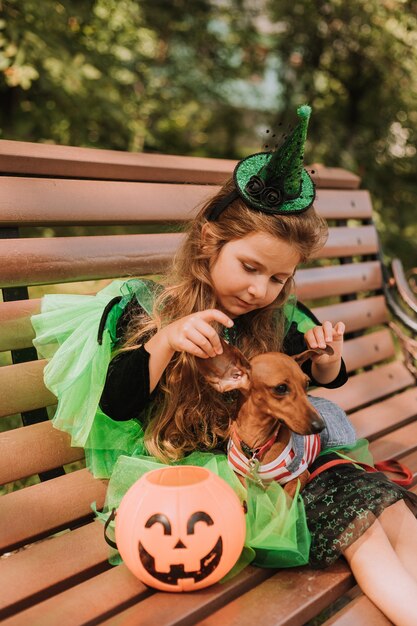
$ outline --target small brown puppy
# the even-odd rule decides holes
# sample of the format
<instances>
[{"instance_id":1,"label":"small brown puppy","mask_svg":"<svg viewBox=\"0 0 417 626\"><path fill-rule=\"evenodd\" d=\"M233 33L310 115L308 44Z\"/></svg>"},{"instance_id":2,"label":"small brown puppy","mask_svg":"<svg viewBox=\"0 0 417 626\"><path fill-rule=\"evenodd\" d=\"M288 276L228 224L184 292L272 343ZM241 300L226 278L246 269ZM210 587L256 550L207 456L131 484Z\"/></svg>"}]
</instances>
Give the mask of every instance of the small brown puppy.
<instances>
[{"instance_id":1,"label":"small brown puppy","mask_svg":"<svg viewBox=\"0 0 417 626\"><path fill-rule=\"evenodd\" d=\"M256 479L265 482L276 480L282 484L289 495L293 497L299 480L301 490L310 477L307 466L320 450L320 440L318 433L326 426L307 398L308 378L299 366L313 354L333 354L333 349L328 345L325 350L308 350L294 357L274 352L258 355L248 361L237 348L222 341L223 354L207 359L196 358L198 368L205 380L221 393L235 389L240 391L237 408L237 414L233 424L228 447L229 462L242 482L256 469ZM291 449L291 433L304 434L305 450L301 464L294 470L287 469L294 455Z\"/></svg>"}]
</instances>

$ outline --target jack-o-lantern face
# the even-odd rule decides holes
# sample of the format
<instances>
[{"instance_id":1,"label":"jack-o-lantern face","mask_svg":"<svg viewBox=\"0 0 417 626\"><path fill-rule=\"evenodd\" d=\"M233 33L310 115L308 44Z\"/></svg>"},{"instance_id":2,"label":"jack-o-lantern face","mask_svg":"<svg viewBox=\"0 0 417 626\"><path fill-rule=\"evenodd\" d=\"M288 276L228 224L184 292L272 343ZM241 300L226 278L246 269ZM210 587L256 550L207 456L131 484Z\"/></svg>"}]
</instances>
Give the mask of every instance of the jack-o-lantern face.
<instances>
[{"instance_id":1,"label":"jack-o-lantern face","mask_svg":"<svg viewBox=\"0 0 417 626\"><path fill-rule=\"evenodd\" d=\"M116 519L116 539L118 548L125 563L134 574L146 584L167 591L182 591L199 589L218 581L229 571L238 558L243 547L246 527L243 509L236 495L229 485L207 469L193 466L174 466L148 472L128 490L119 507Z\"/></svg>"},{"instance_id":2,"label":"jack-o-lantern face","mask_svg":"<svg viewBox=\"0 0 417 626\"><path fill-rule=\"evenodd\" d=\"M199 559L198 569L189 571L185 569L185 563L180 563L176 564L175 561L182 558L187 555L188 547L179 537L173 548L172 561L169 572L158 571L155 562L155 558L149 553L141 542L139 542L139 556L144 567L153 577L162 582L172 585L177 585L180 579L194 579L194 582L200 582L210 575L218 566L223 552L223 542L222 537L218 537L217 541L211 550ZM186 532L188 537L194 536L200 544L201 542L195 530L196 522L203 522L211 527L214 523L210 515L202 511L197 511L191 515L187 522L187 527ZM158 523L162 525L164 534L172 537L172 526L167 516L163 514L159 513L151 516L145 524L145 528L149 528Z\"/></svg>"}]
</instances>

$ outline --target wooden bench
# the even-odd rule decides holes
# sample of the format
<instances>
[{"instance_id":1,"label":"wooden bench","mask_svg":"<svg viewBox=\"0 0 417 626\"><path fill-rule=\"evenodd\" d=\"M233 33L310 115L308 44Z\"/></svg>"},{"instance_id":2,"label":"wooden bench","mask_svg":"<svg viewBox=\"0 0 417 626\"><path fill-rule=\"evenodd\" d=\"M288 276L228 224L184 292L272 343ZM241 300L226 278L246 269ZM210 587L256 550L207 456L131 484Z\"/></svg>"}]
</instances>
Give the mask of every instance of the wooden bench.
<instances>
[{"instance_id":1,"label":"wooden bench","mask_svg":"<svg viewBox=\"0 0 417 626\"><path fill-rule=\"evenodd\" d=\"M67 436L51 427L45 407L53 406L55 398L43 385L42 374L45 363L37 360L31 341L34 335L28 318L39 310L40 298L28 298L33 286L61 284L60 290L71 293L82 287L84 292L94 291L115 277L159 274L168 264L181 238L180 232L154 232L167 224L180 223L194 215L194 207L210 195L230 174L235 163L226 160L138 154L0 141L0 280L4 302L0 304L0 354L4 359L0 372L0 418L21 414L25 426L0 433L0 482L6 485L0 508L0 616L5 626L104 624L166 625L213 624L248 626L261 620L262 626L306 624L330 606L332 610L319 623L334 624L388 624L387 620L361 595L344 560L321 572L305 567L277 571L249 567L227 584L218 584L200 592L179 595L156 592L140 583L124 566L110 567L101 524L93 520L90 503L104 504L106 482L93 479L87 470L79 467L84 451L70 448ZM359 179L347 171L316 166L317 208L331 225L328 243L316 261L297 273L298 297L312 305L319 319L344 320L347 326L346 359L351 378L343 388L335 390L314 389L313 393L335 400L349 413L359 437L368 437L376 460L397 457L417 472L417 387L412 372L412 355L407 357L408 368L390 330L387 302L406 323L415 311L415 302L397 262L395 278L382 269L369 192L359 189ZM115 226L145 226L149 234L116 234ZM403 307L395 294L395 280L411 299ZM26 235L26 227L48 227L47 234L56 236ZM91 226L101 234L78 236L75 226ZM416 345L402 329L402 343L417 355ZM409 329L417 331L417 323L411 319ZM76 471L65 471L76 462ZM66 237L63 228L72 228ZM40 475L41 481L27 478Z\"/></svg>"}]
</instances>

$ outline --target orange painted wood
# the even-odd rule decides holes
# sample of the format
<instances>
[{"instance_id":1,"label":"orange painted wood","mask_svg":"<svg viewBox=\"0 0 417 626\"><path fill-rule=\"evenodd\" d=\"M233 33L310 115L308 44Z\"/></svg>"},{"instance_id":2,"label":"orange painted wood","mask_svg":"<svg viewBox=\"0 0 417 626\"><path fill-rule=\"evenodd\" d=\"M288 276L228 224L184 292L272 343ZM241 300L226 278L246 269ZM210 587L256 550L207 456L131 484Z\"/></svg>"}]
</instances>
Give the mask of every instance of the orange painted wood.
<instances>
[{"instance_id":1,"label":"orange painted wood","mask_svg":"<svg viewBox=\"0 0 417 626\"><path fill-rule=\"evenodd\" d=\"M0 484L4 484L43 472L84 458L84 449L70 447L70 436L52 426L52 422L48 421L0 433L0 473Z\"/></svg>"},{"instance_id":2,"label":"orange painted wood","mask_svg":"<svg viewBox=\"0 0 417 626\"><path fill-rule=\"evenodd\" d=\"M317 615L323 609L352 587L354 580L349 568L345 562L339 561L332 566L323 570L313 570L309 568L292 568L280 571L253 589L229 603L224 607L197 623L200 626L249 626L260 623L264 626L301 626ZM115 620L114 622L109 621L107 626L117 626L125 623ZM165 621L164 626L172 622Z\"/></svg>"},{"instance_id":3,"label":"orange painted wood","mask_svg":"<svg viewBox=\"0 0 417 626\"><path fill-rule=\"evenodd\" d=\"M310 392L312 395L327 398L340 406L347 411L352 411L370 403L377 401L382 398L391 394L396 393L410 386L414 386L414 379L403 363L397 361L380 366L370 371L359 374L355 376L351 376L347 383L342 387L337 389L327 389L322 387L315 389Z\"/></svg>"},{"instance_id":4,"label":"orange painted wood","mask_svg":"<svg viewBox=\"0 0 417 626\"><path fill-rule=\"evenodd\" d=\"M14 414L56 404L56 397L43 385L43 370L46 364L46 360L42 360L0 367L0 388L2 392L0 396L0 417Z\"/></svg>"},{"instance_id":5,"label":"orange painted wood","mask_svg":"<svg viewBox=\"0 0 417 626\"><path fill-rule=\"evenodd\" d=\"M6 607L10 607L8 613L17 611L32 603L39 601L111 567L108 563L109 549L103 538L103 526L100 522L96 521L61 535L33 545L29 548L18 552L0 560L0 579L2 583L2 592L0 596L0 619L6 614Z\"/></svg>"},{"instance_id":6,"label":"orange painted wood","mask_svg":"<svg viewBox=\"0 0 417 626\"><path fill-rule=\"evenodd\" d=\"M350 414L349 418L354 426L357 434L358 438L374 439L377 435L386 433L412 420L416 419L417 415L417 387L413 387L384 400L380 402L377 402L368 407Z\"/></svg>"},{"instance_id":7,"label":"orange painted wood","mask_svg":"<svg viewBox=\"0 0 417 626\"><path fill-rule=\"evenodd\" d=\"M371 262L341 265L334 265L326 267L303 269L297 271L295 277L296 288L299 299L304 300L313 300L319 298L349 294L379 289L382 284L382 278L380 264L376 261L369 261Z\"/></svg>"},{"instance_id":8,"label":"orange painted wood","mask_svg":"<svg viewBox=\"0 0 417 626\"><path fill-rule=\"evenodd\" d=\"M37 604L2 622L3 626L57 626L74 626L74 624L84 624L92 620L104 619L109 612L126 609L126 605L139 602L155 592L143 584L123 565L112 568Z\"/></svg>"},{"instance_id":9,"label":"orange painted wood","mask_svg":"<svg viewBox=\"0 0 417 626\"><path fill-rule=\"evenodd\" d=\"M320 321L331 320L334 324L342 320L345 324L347 333L365 329L376 325L388 323L389 317L387 307L385 303L385 298L381 295L329 305L318 307L313 307L313 312Z\"/></svg>"},{"instance_id":10,"label":"orange painted wood","mask_svg":"<svg viewBox=\"0 0 417 626\"><path fill-rule=\"evenodd\" d=\"M0 549L4 552L14 547L34 540L70 526L73 522L93 516L91 503L95 501L99 510L103 505L108 482L94 479L88 471L84 469L37 484L2 496L2 504L0 510Z\"/></svg>"}]
</instances>

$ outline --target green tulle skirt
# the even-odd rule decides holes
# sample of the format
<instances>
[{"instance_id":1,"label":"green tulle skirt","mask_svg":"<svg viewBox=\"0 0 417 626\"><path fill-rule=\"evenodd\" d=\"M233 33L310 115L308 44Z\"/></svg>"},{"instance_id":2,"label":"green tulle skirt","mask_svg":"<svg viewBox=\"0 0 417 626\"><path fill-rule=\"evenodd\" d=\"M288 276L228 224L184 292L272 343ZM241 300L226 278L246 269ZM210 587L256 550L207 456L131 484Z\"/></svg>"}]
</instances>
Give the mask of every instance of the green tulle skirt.
<instances>
[{"instance_id":1,"label":"green tulle skirt","mask_svg":"<svg viewBox=\"0 0 417 626\"><path fill-rule=\"evenodd\" d=\"M113 507L117 507L128 488L146 472L162 466L160 462L149 456L144 444L143 430L139 420L115 422L100 410L99 403L116 339L116 325L125 305L134 297L150 314L152 307L152 295L148 281L134 279L126 282L114 281L95 296L63 295L51 295L43 297L41 313L31 318L36 334L34 344L40 356L49 360L44 373L45 384L58 399L58 406L52 421L55 427L70 434L72 445L85 448L87 467L95 477L110 479L104 513L98 513L98 517L106 517ZM264 489L254 480L249 480L245 489L229 466L225 454L221 453L196 451L179 462L180 464L204 466L218 475L230 485L247 508L246 521L247 528L245 547L237 567L242 567L250 562L266 567L290 567L308 563L311 538L307 525L303 500L298 493L294 499L289 498L281 486L274 482ZM123 297L109 313L101 345L97 341L98 330L104 308L116 296Z\"/></svg>"}]
</instances>

